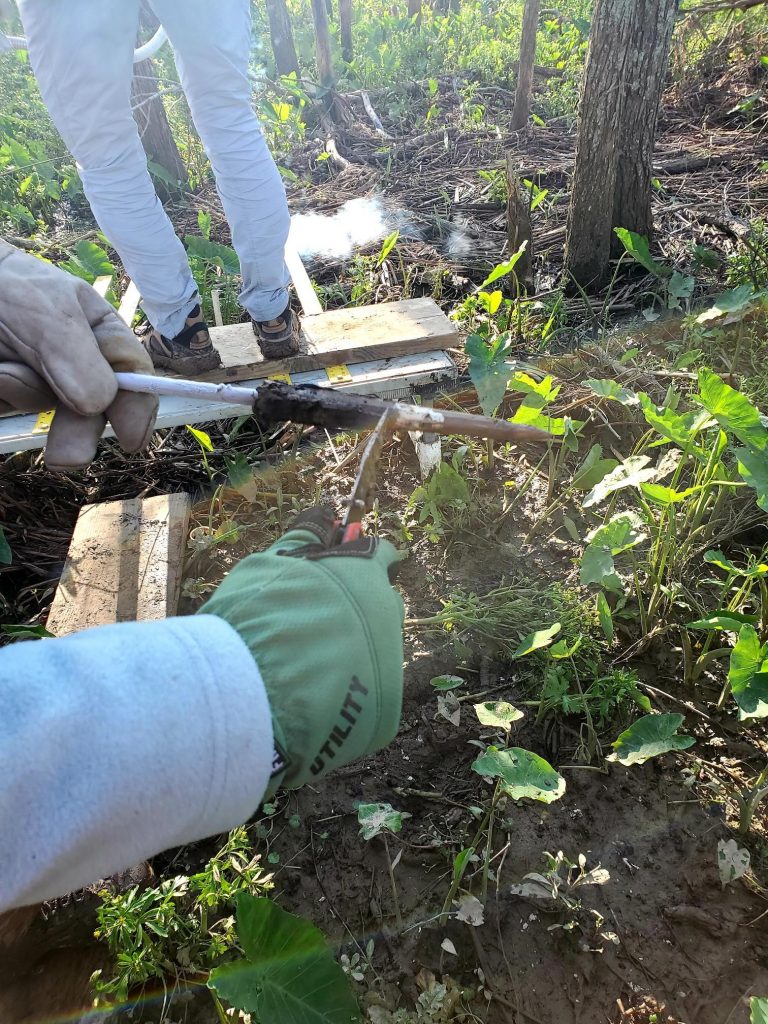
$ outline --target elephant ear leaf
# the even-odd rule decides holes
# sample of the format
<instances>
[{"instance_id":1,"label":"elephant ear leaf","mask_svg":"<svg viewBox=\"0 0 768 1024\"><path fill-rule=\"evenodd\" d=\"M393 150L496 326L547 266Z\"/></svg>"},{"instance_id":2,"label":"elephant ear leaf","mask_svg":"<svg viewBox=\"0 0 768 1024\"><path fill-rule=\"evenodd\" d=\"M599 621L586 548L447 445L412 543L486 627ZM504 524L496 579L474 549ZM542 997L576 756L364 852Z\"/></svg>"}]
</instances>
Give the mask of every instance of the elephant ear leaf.
<instances>
[{"instance_id":1,"label":"elephant ear leaf","mask_svg":"<svg viewBox=\"0 0 768 1024\"><path fill-rule=\"evenodd\" d=\"M693 737L676 734L683 721L683 714L652 714L640 718L621 734L612 745L614 751L606 760L617 761L624 765L644 764L647 760L673 750L682 750L691 746L695 741Z\"/></svg>"}]
</instances>

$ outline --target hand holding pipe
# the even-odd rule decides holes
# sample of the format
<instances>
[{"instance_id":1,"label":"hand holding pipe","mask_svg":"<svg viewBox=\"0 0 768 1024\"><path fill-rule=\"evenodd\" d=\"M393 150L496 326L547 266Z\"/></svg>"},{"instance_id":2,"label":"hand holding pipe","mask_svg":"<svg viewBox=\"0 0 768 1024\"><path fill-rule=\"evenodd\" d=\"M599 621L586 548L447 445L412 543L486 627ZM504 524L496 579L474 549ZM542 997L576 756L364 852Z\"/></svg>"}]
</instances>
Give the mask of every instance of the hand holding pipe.
<instances>
[{"instance_id":1,"label":"hand holding pipe","mask_svg":"<svg viewBox=\"0 0 768 1024\"><path fill-rule=\"evenodd\" d=\"M425 431L443 435L456 434L493 439L505 443L551 443L552 436L539 428L484 416L449 410L441 410L348 393L330 388L313 386L296 387L275 381L268 381L256 388L230 384L218 384L123 372L116 372L119 389L142 393L182 397L230 404L251 409L253 413L272 421L289 420L299 423L329 428L356 429L376 426L386 409L393 412L393 426L413 431Z\"/></svg>"}]
</instances>

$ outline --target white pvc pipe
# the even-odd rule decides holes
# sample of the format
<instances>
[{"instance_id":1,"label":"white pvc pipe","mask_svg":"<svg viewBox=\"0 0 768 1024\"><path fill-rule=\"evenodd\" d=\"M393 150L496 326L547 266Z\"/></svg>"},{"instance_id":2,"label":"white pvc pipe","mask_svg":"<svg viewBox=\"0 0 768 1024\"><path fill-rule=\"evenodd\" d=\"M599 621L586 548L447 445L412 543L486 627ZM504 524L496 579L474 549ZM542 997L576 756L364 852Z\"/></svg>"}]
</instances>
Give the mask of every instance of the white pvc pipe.
<instances>
[{"instance_id":1,"label":"white pvc pipe","mask_svg":"<svg viewBox=\"0 0 768 1024\"><path fill-rule=\"evenodd\" d=\"M219 402L251 408L258 395L258 389L223 383L215 383L178 379L127 372L115 372L119 389L140 393L161 395L203 400L213 402Z\"/></svg>"},{"instance_id":2,"label":"white pvc pipe","mask_svg":"<svg viewBox=\"0 0 768 1024\"><path fill-rule=\"evenodd\" d=\"M149 58L155 55L168 39L167 33L161 25L154 34L143 46L135 48L133 61L136 63Z\"/></svg>"},{"instance_id":3,"label":"white pvc pipe","mask_svg":"<svg viewBox=\"0 0 768 1024\"><path fill-rule=\"evenodd\" d=\"M134 50L134 63L147 59L155 55L168 39L167 33L161 25L151 38L145 44ZM19 49L24 50L28 49L28 43L26 38L21 36L9 36L0 31L0 54L13 50Z\"/></svg>"}]
</instances>

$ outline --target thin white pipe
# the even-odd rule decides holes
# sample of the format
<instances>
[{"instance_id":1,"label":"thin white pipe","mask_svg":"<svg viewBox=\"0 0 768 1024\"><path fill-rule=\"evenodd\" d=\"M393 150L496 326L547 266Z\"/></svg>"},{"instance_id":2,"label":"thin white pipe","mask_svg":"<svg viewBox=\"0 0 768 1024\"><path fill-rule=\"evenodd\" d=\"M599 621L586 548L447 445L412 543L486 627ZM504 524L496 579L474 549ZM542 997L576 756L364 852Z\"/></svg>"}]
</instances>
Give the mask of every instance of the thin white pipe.
<instances>
[{"instance_id":1,"label":"thin white pipe","mask_svg":"<svg viewBox=\"0 0 768 1024\"><path fill-rule=\"evenodd\" d=\"M140 393L171 396L215 402L219 402L251 408L258 395L258 389L223 383L214 383L170 378L136 373L116 372L115 375L120 389Z\"/></svg>"},{"instance_id":2,"label":"thin white pipe","mask_svg":"<svg viewBox=\"0 0 768 1024\"><path fill-rule=\"evenodd\" d=\"M153 36L143 45L135 49L133 61L137 63L155 55L168 39L167 33L160 25ZM9 36L0 31L0 54L12 50L20 49L24 50L28 49L28 40L22 36Z\"/></svg>"},{"instance_id":3,"label":"thin white pipe","mask_svg":"<svg viewBox=\"0 0 768 1024\"><path fill-rule=\"evenodd\" d=\"M133 61L136 63L149 58L155 55L168 39L167 33L161 25L151 38L143 45L135 49Z\"/></svg>"}]
</instances>

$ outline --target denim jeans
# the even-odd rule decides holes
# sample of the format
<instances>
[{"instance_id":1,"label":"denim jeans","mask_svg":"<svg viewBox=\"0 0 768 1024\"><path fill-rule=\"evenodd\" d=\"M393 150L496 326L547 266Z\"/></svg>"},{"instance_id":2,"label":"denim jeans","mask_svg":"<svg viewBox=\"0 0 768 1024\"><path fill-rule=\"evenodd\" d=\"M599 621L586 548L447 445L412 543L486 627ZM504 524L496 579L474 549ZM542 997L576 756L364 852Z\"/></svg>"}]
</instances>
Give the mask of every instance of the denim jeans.
<instances>
[{"instance_id":1,"label":"denim jeans","mask_svg":"<svg viewBox=\"0 0 768 1024\"><path fill-rule=\"evenodd\" d=\"M141 292L144 309L153 326L169 337L178 334L198 297L184 249L155 192L130 106L133 50L136 38L140 0L20 0L20 9L29 44L29 54L44 101L64 141L75 158L87 197L99 226L119 254L124 267ZM290 222L284 187L253 110L248 69L251 30L249 0L151 0L152 7L169 35L181 81L196 126L212 164L216 183L240 261L243 285L239 300L255 320L277 317L286 306L289 277L283 258Z\"/></svg>"}]
</instances>

